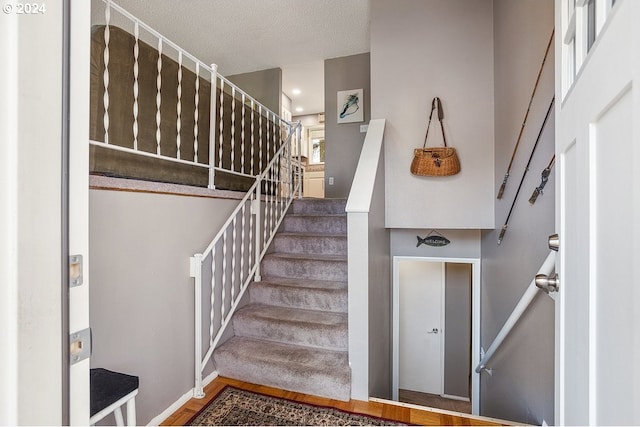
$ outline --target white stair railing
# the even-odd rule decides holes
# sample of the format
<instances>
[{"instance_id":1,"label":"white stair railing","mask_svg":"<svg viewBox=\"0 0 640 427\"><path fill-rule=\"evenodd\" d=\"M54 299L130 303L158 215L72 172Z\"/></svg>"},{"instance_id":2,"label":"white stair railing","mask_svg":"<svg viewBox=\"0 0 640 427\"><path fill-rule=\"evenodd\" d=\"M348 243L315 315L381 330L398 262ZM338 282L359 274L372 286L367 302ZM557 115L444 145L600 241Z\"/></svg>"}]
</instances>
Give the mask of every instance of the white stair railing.
<instances>
[{"instance_id":1,"label":"white stair railing","mask_svg":"<svg viewBox=\"0 0 640 427\"><path fill-rule=\"evenodd\" d=\"M536 286L536 282L534 278L517 304L490 346L475 369L475 373L479 373L483 370L487 370L486 365L499 348L507 336L524 313L535 297L540 289ZM556 252L551 250L547 257L536 274L550 275L555 267Z\"/></svg>"},{"instance_id":2,"label":"white stair railing","mask_svg":"<svg viewBox=\"0 0 640 427\"><path fill-rule=\"evenodd\" d=\"M101 58L105 68L101 76L103 95L100 103L104 110L102 118L103 141L90 140L91 145L208 169L208 188L214 189L216 171L243 177L253 178L262 172L263 158L265 163L271 160L282 143L281 129L289 125L276 114L217 72L216 64L207 65L177 45L118 5L112 0L103 0L105 8L102 18L104 22L104 50ZM113 29L116 25L123 28L129 28L133 39L131 81L133 96L131 114L133 121L131 141L118 141L110 131L116 118L111 117L110 107L113 102L110 90L114 84L123 85L129 82L114 82L111 70L113 60L112 55ZM145 124L155 129L153 149L140 147L140 133L145 117L140 114L140 63L140 46L143 42L152 47L159 53L155 67L154 86L155 112L151 123ZM203 107L201 84L204 80L210 83L210 102L209 135L203 135L202 118L198 116ZM175 112L169 116L163 107L163 91L169 92L168 86L172 86L170 92L178 94ZM184 70L190 70L195 76L195 96L187 98L182 94L186 77ZM177 71L171 82L162 74L166 64L165 58L175 59ZM168 135L161 131L166 120L176 125L176 134ZM193 112L193 128L187 125L185 114L187 104ZM208 157L203 153L202 136L208 137ZM187 141L182 134L183 129L193 131L193 140ZM251 136L245 135L245 126L251 129ZM254 155L259 158L259 166L254 160ZM245 146L250 140L250 147ZM188 144L193 146L186 149Z\"/></svg>"},{"instance_id":3,"label":"white stair railing","mask_svg":"<svg viewBox=\"0 0 640 427\"><path fill-rule=\"evenodd\" d=\"M203 372L206 364L211 360L213 353L242 297L251 281L260 281L260 263L290 205L295 197L301 197L301 177L300 157L295 158L291 156L293 144L297 145L300 154L301 126L299 123L291 127L285 142L273 155L271 160L256 178L254 183L205 250L190 258L190 273L195 283L195 380L194 397L203 397ZM208 333L204 340L207 347L203 356L203 324L208 325ZM203 305L208 307L208 316L203 318Z\"/></svg>"}]
</instances>

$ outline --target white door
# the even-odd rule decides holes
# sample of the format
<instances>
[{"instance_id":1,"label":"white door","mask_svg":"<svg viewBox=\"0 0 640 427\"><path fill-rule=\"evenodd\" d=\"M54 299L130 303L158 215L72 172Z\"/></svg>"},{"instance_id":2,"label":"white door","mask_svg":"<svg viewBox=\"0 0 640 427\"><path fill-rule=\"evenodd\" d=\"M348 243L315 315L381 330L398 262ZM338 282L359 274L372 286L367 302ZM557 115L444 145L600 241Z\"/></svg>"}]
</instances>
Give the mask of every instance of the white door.
<instances>
[{"instance_id":1,"label":"white door","mask_svg":"<svg viewBox=\"0 0 640 427\"><path fill-rule=\"evenodd\" d=\"M89 243L88 239L89 177L89 123L90 31L91 3L83 0L71 0L70 39L69 142L69 255L82 255L82 269L83 277L81 286L71 287L69 291L69 330L72 336L77 332L89 329L89 300L88 253ZM90 359L86 358L70 366L69 377L69 419L71 425L88 425L90 414L90 396L89 381ZM79 337L85 350L88 346L86 334Z\"/></svg>"},{"instance_id":2,"label":"white door","mask_svg":"<svg viewBox=\"0 0 640 427\"><path fill-rule=\"evenodd\" d=\"M443 325L444 271L444 263L410 260L399 262L399 305L398 309L399 319L399 376L398 385L400 389L439 395L443 395L443 356L444 334Z\"/></svg>"},{"instance_id":3,"label":"white door","mask_svg":"<svg viewBox=\"0 0 640 427\"><path fill-rule=\"evenodd\" d=\"M556 111L557 198L556 209L556 226L560 236L559 265L560 287L556 301L556 425L588 424L607 425L640 424L640 186L640 0L556 0L556 28L562 30L556 41L556 97L562 101Z\"/></svg>"}]
</instances>

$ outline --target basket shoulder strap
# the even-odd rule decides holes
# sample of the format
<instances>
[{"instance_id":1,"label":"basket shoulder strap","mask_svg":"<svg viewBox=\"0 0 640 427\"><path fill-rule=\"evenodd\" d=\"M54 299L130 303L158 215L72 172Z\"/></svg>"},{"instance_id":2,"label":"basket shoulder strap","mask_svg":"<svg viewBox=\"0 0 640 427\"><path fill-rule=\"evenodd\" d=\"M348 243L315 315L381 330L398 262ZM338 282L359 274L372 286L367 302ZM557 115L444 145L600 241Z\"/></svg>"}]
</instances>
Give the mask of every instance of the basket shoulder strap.
<instances>
[{"instance_id":1,"label":"basket shoulder strap","mask_svg":"<svg viewBox=\"0 0 640 427\"><path fill-rule=\"evenodd\" d=\"M444 146L447 147L447 144L446 137L443 124L444 114L444 113L441 101L439 97L435 97L434 101L437 100L438 118L439 120L442 133Z\"/></svg>"},{"instance_id":2,"label":"basket shoulder strap","mask_svg":"<svg viewBox=\"0 0 640 427\"><path fill-rule=\"evenodd\" d=\"M433 113L436 108L436 99L438 98L434 98L432 101L430 114L429 115L428 125L427 128L424 142L423 147L423 149L426 148L427 140L431 122L432 121Z\"/></svg>"},{"instance_id":3,"label":"basket shoulder strap","mask_svg":"<svg viewBox=\"0 0 640 427\"><path fill-rule=\"evenodd\" d=\"M447 143L443 124L444 114L441 101L439 97L434 97L432 101L428 124L424 142L423 149L425 149L427 144L428 135L430 127L431 122L433 117L434 110L437 110L438 116L443 137L444 146L447 147Z\"/></svg>"}]
</instances>

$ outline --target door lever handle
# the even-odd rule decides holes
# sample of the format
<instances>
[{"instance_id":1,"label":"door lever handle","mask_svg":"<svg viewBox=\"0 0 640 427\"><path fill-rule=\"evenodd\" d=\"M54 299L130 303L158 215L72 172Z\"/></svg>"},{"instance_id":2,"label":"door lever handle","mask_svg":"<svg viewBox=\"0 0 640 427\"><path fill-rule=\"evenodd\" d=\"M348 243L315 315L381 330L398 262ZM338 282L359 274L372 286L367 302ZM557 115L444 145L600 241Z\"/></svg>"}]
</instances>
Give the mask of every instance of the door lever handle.
<instances>
[{"instance_id":1,"label":"door lever handle","mask_svg":"<svg viewBox=\"0 0 640 427\"><path fill-rule=\"evenodd\" d=\"M559 288L559 279L557 273L552 276L548 276L543 274L538 274L535 278L535 283L537 287L541 289L547 293L553 292L557 292Z\"/></svg>"},{"instance_id":2,"label":"door lever handle","mask_svg":"<svg viewBox=\"0 0 640 427\"><path fill-rule=\"evenodd\" d=\"M432 331L427 331L427 334L437 334L439 332L438 328L433 328Z\"/></svg>"}]
</instances>

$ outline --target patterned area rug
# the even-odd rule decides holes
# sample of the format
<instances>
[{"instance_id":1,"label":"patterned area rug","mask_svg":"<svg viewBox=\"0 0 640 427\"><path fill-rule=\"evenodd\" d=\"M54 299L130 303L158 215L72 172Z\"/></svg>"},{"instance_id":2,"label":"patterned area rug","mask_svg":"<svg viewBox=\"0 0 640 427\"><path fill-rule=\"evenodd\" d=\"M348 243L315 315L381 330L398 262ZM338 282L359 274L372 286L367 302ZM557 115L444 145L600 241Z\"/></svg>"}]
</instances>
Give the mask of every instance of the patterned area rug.
<instances>
[{"instance_id":1,"label":"patterned area rug","mask_svg":"<svg viewBox=\"0 0 640 427\"><path fill-rule=\"evenodd\" d=\"M316 426L325 425L342 426L370 426L393 425L407 425L400 423L380 418L357 414L343 411L332 408L301 403L246 391L227 386L218 395L209 405L187 424L197 426L237 426L241 425L254 426L278 426L293 425Z\"/></svg>"}]
</instances>

